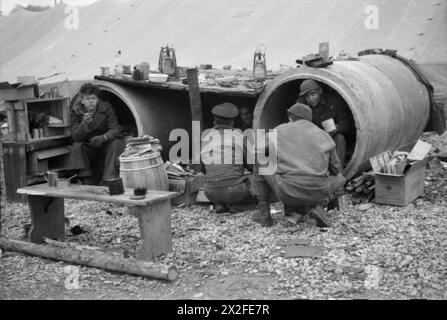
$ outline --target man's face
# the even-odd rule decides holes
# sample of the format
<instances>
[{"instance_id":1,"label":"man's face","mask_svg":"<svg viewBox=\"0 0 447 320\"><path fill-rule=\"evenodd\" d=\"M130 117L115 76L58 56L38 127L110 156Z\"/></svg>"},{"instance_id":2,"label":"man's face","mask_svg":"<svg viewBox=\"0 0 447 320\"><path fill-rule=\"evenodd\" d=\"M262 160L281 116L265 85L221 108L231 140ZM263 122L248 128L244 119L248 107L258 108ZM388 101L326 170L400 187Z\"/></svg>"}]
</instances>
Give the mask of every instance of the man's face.
<instances>
[{"instance_id":1,"label":"man's face","mask_svg":"<svg viewBox=\"0 0 447 320\"><path fill-rule=\"evenodd\" d=\"M245 124L250 125L252 124L253 117L252 114L248 108L242 108L240 112L240 115L242 120Z\"/></svg>"},{"instance_id":2,"label":"man's face","mask_svg":"<svg viewBox=\"0 0 447 320\"><path fill-rule=\"evenodd\" d=\"M320 102L321 98L322 91L321 89L319 90L313 90L306 94L306 100L309 107L313 108L317 107Z\"/></svg>"},{"instance_id":3,"label":"man's face","mask_svg":"<svg viewBox=\"0 0 447 320\"><path fill-rule=\"evenodd\" d=\"M88 112L94 112L96 109L98 102L99 101L97 96L95 95L85 95L81 97L81 101L82 103L86 108Z\"/></svg>"}]
</instances>

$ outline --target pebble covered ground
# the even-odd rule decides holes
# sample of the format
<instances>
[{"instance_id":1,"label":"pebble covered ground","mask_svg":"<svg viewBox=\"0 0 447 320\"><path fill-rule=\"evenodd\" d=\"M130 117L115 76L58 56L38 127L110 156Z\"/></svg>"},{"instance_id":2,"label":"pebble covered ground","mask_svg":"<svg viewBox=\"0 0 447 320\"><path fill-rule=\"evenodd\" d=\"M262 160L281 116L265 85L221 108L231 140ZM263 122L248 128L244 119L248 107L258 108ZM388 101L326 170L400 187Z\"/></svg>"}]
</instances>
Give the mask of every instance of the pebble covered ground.
<instances>
[{"instance_id":1,"label":"pebble covered ground","mask_svg":"<svg viewBox=\"0 0 447 320\"><path fill-rule=\"evenodd\" d=\"M161 281L85 267L4 251L0 258L0 299L353 299L447 299L447 170L439 161L432 163L427 172L425 194L405 208L370 204L353 205L349 198L342 210L329 213L334 227L323 230L308 224L292 225L283 218L282 204L272 204L275 225L271 228L263 228L253 223L250 218L253 210L231 215L215 215L208 206L197 205L189 208L172 208L173 252L159 259L160 263L175 264L179 271L179 278L172 282ZM139 239L137 219L128 214L126 207L92 202L66 200L66 214L70 219L71 226L77 225L86 226L89 232L76 236L68 234L66 241L86 245L104 248L134 256ZM22 204L7 204L1 201L2 235L15 239L24 237L24 224L30 223L28 207ZM324 249L323 256L309 258L285 258L285 248L277 242L298 238L310 240L312 246L320 246ZM445 147L447 136L439 137L425 135L425 139L440 147ZM79 276L79 286L73 288L69 279L75 270Z\"/></svg>"}]
</instances>

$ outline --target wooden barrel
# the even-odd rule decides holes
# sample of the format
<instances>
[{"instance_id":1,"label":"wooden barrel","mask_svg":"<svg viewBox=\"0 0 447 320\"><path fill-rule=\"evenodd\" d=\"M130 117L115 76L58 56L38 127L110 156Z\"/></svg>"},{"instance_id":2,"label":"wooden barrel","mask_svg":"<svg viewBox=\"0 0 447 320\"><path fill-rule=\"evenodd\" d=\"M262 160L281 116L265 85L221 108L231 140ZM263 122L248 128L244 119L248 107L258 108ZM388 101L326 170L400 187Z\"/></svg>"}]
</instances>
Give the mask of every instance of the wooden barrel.
<instances>
[{"instance_id":1,"label":"wooden barrel","mask_svg":"<svg viewBox=\"0 0 447 320\"><path fill-rule=\"evenodd\" d=\"M123 180L123 184L125 188L146 188L149 190L153 190L168 191L168 177L160 153L156 152L151 154L140 157L120 157L120 176Z\"/></svg>"}]
</instances>

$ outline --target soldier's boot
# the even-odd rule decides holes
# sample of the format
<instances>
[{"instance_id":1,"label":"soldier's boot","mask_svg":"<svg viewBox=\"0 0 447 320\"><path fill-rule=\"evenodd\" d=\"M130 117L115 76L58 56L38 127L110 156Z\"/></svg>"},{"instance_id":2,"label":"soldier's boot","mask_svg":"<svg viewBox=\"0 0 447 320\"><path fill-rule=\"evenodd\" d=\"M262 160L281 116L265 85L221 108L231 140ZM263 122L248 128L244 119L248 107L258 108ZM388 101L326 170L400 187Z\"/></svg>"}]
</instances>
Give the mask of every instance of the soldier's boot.
<instances>
[{"instance_id":1,"label":"soldier's boot","mask_svg":"<svg viewBox=\"0 0 447 320\"><path fill-rule=\"evenodd\" d=\"M273 220L270 214L270 203L267 201L259 201L258 206L257 204L257 209L253 216L252 215L252 220L257 223L264 227L271 227L273 224Z\"/></svg>"},{"instance_id":2,"label":"soldier's boot","mask_svg":"<svg viewBox=\"0 0 447 320\"><path fill-rule=\"evenodd\" d=\"M215 203L214 205L215 209L215 213L217 214L221 214L229 212L228 211L228 209L226 205L221 203Z\"/></svg>"},{"instance_id":3,"label":"soldier's boot","mask_svg":"<svg viewBox=\"0 0 447 320\"><path fill-rule=\"evenodd\" d=\"M335 197L330 200L327 205L327 211L336 210L340 210L339 198L337 197Z\"/></svg>"},{"instance_id":4,"label":"soldier's boot","mask_svg":"<svg viewBox=\"0 0 447 320\"><path fill-rule=\"evenodd\" d=\"M318 227L323 228L331 227L331 224L322 206L319 205L314 207L309 211L309 216L316 221Z\"/></svg>"},{"instance_id":5,"label":"soldier's boot","mask_svg":"<svg viewBox=\"0 0 447 320\"><path fill-rule=\"evenodd\" d=\"M292 223L296 224L305 222L304 218L307 213L306 209L308 209L304 206L292 206L285 204L284 205L284 216L286 220Z\"/></svg>"}]
</instances>

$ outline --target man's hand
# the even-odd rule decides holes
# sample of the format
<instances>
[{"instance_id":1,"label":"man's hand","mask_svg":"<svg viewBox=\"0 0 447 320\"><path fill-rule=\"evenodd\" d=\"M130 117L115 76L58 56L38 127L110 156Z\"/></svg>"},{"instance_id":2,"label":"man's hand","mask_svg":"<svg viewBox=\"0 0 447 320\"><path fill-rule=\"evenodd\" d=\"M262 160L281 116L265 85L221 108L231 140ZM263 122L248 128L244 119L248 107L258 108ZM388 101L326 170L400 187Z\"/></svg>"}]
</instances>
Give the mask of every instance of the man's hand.
<instances>
[{"instance_id":1,"label":"man's hand","mask_svg":"<svg viewBox=\"0 0 447 320\"><path fill-rule=\"evenodd\" d=\"M335 130L331 132L328 134L332 137L336 136L338 134L338 130Z\"/></svg>"},{"instance_id":2,"label":"man's hand","mask_svg":"<svg viewBox=\"0 0 447 320\"><path fill-rule=\"evenodd\" d=\"M84 121L88 124L92 122L93 118L93 114L91 113L85 113L83 117L83 121Z\"/></svg>"},{"instance_id":3,"label":"man's hand","mask_svg":"<svg viewBox=\"0 0 447 320\"><path fill-rule=\"evenodd\" d=\"M103 145L106 140L107 139L103 136L96 136L92 138L90 142L90 145L96 148L97 148Z\"/></svg>"}]
</instances>

